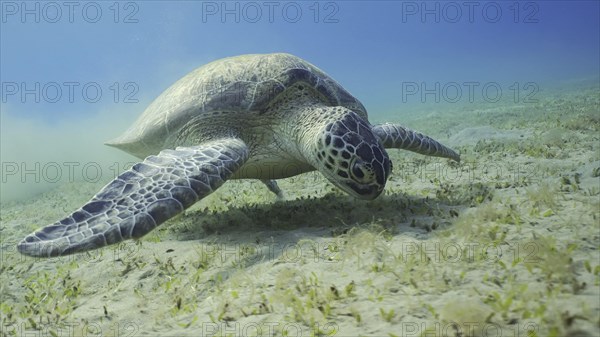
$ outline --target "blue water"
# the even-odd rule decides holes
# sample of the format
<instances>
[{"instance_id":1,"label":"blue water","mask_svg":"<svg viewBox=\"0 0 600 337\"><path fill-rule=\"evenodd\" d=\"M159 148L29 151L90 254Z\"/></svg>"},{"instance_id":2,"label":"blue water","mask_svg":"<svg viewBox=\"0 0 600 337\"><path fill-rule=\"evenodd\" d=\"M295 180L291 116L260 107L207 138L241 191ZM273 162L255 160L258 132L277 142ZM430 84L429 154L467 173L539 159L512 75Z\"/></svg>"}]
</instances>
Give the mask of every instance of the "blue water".
<instances>
[{"instance_id":1,"label":"blue water","mask_svg":"<svg viewBox=\"0 0 600 337\"><path fill-rule=\"evenodd\" d=\"M67 163L98 163L103 169L103 181L110 181L110 168L133 159L119 151L102 146L103 142L119 135L162 91L191 70L219 58L249 53L287 52L300 56L324 70L364 103L373 121L405 122L408 117L442 111L450 103L455 110L486 106L493 108L511 104L535 104L549 89L574 90L582 84L600 86L600 6L598 1L490 1L486 2L340 1L226 1L99 1L75 2L1 1L0 6L0 150L2 157L0 199L26 197L72 180ZM43 169L56 164L62 168L51 180ZM90 175L86 172L74 174L78 177Z\"/></svg>"},{"instance_id":2,"label":"blue water","mask_svg":"<svg viewBox=\"0 0 600 337\"><path fill-rule=\"evenodd\" d=\"M107 335L177 335L191 325L190 331L216 331L216 316L222 332L253 331L255 323L286 322L307 324L322 313L342 328L340 335L401 335L418 327L453 332L464 317L465 328L505 329L505 336L539 327L540 333L598 335L598 278L590 271L599 265L590 252L598 249L597 222L597 100L600 84L600 1L226 1L0 1L0 256L3 276L0 314L3 332L37 336L41 332L109 331ZM240 54L285 52L297 55L323 69L365 104L373 121L416 122L406 117L445 116L416 120L418 129L453 147L459 145L464 158L462 166L439 165L420 159L397 160L385 196L374 202L351 201L330 192L323 179L281 183L289 203L274 204L244 185L239 194L236 184L217 198L171 222L176 226L141 243L53 260L26 260L16 252L16 244L30 231L63 218L138 159L101 143L120 134L163 90L193 69L216 59ZM559 91L569 92L562 101L546 95ZM328 331L318 320L312 335ZM310 293L327 299L326 311ZM429 233L439 225L451 235ZM319 200L311 198L314 193L328 196ZM470 113L452 115L463 108ZM61 189L57 185L75 182ZM461 251L470 257L462 261Z\"/></svg>"},{"instance_id":3,"label":"blue water","mask_svg":"<svg viewBox=\"0 0 600 337\"><path fill-rule=\"evenodd\" d=\"M387 114L412 104L455 101L468 103L469 83L473 83L475 99L482 99L482 87L487 83L498 83L505 96L531 92L533 83L543 90L546 83L564 80L583 79L599 82L599 1L477 2L323 1L248 2L180 1L88 2L60 3L2 1L1 56L2 114L39 120L51 124L66 119L86 118L115 108L134 117L165 88L192 69L218 58L247 53L289 52L306 59L326 71L362 101L373 115ZM433 94L422 96L420 91L430 89L446 95L440 98Z\"/></svg>"}]
</instances>

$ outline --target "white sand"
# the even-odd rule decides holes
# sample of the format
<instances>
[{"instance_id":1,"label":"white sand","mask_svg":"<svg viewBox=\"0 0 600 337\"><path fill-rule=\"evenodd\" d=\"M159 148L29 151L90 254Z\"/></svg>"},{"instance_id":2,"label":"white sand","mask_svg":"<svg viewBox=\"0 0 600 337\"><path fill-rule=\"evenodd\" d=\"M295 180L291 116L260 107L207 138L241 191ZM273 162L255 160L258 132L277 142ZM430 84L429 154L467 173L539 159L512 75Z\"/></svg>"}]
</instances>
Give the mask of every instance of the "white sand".
<instances>
[{"instance_id":1,"label":"white sand","mask_svg":"<svg viewBox=\"0 0 600 337\"><path fill-rule=\"evenodd\" d=\"M316 173L280 181L287 200L278 202L259 182L233 181L142 240L87 253L52 259L31 259L15 253L15 243L35 228L59 219L89 199L102 184L70 183L25 202L1 205L2 260L0 309L3 335L23 335L184 336L315 336L526 336L529 328L539 336L600 336L600 197L599 91L591 90L544 97L538 104L456 112L441 111L433 117L409 120L404 123L460 150L464 162L458 167L444 160L390 150L395 172L382 196L372 202L358 201L341 193Z\"/></svg>"}]
</instances>

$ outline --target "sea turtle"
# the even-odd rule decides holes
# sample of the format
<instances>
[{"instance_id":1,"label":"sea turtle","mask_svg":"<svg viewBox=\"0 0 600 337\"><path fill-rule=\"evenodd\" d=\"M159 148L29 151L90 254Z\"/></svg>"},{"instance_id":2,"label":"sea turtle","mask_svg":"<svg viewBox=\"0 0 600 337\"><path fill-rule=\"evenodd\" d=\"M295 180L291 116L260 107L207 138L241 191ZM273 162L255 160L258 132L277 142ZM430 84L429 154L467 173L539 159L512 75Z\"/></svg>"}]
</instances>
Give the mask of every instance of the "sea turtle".
<instances>
[{"instance_id":1,"label":"sea turtle","mask_svg":"<svg viewBox=\"0 0 600 337\"><path fill-rule=\"evenodd\" d=\"M392 165L384 148L400 148L428 155L460 160L457 153L426 136L396 124L370 125L365 107L338 83L318 68L302 59L288 53L243 55L217 60L192 71L161 94L123 135L107 143L138 157L145 159L120 175L107 185L86 204L62 220L42 228L24 238L17 246L21 253L33 256L56 256L95 249L131 238L139 238L214 191L228 179L261 179L277 196L282 194L274 180L316 170L320 172L332 183L352 196L362 199L374 199L381 193L391 172Z\"/></svg>"}]
</instances>

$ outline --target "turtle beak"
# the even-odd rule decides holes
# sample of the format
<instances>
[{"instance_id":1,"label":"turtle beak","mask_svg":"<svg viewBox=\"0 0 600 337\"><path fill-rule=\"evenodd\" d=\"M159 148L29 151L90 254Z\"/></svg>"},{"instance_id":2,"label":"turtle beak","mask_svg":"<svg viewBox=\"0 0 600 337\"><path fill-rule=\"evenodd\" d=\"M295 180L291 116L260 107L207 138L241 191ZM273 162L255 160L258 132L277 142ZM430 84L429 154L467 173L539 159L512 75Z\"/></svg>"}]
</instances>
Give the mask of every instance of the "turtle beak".
<instances>
[{"instance_id":1,"label":"turtle beak","mask_svg":"<svg viewBox=\"0 0 600 337\"><path fill-rule=\"evenodd\" d=\"M351 182L347 184L350 185L350 190L346 192L348 192L355 197L359 199L366 200L374 200L383 192L385 185L374 184L364 185L359 185Z\"/></svg>"}]
</instances>

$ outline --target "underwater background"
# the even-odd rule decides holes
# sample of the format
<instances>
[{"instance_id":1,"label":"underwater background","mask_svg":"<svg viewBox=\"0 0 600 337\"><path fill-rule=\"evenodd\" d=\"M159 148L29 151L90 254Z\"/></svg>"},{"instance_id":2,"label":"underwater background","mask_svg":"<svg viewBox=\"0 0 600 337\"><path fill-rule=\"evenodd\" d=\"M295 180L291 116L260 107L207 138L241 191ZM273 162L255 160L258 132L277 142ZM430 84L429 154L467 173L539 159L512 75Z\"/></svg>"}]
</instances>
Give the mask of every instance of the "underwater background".
<instances>
[{"instance_id":1,"label":"underwater background","mask_svg":"<svg viewBox=\"0 0 600 337\"><path fill-rule=\"evenodd\" d=\"M33 162L40 159L60 163L58 168L46 168L54 176L63 173L56 183L71 180L64 162L88 160L100 162L104 172L109 171L114 158L124 159L120 153L102 146L102 142L119 135L164 89L191 70L218 58L251 53L287 52L305 59L324 70L364 103L373 119L381 121L444 106L470 106L481 101L491 107L497 99L520 103L537 99L541 92L568 85L564 81L597 84L599 69L598 1L486 2L412 2L408 1L270 2L151 1L114 3L84 2L71 4L37 2L27 3L4 1L2 7L2 142L3 161L28 163L22 169L4 168L16 172L3 179L2 201L27 196L56 185L21 180L20 174L29 168L40 173ZM72 174L81 180L85 174L79 166Z\"/></svg>"},{"instance_id":2,"label":"underwater background","mask_svg":"<svg viewBox=\"0 0 600 337\"><path fill-rule=\"evenodd\" d=\"M186 335L323 336L497 336L600 336L600 109L600 1L86 1L82 2L0 1L0 137L1 331L3 336L49 335L71 331L73 335L181 336ZM284 52L301 57L329 74L366 106L372 123L397 122L427 134L462 153L463 163L456 167L443 160L390 150L395 170L384 195L373 201L358 201L338 191L316 172L280 181L287 199L278 202L256 181L233 181L142 240L83 254L55 259L32 259L17 254L15 246L25 235L72 212L137 159L102 143L121 134L163 90L192 70L215 59L242 54Z\"/></svg>"}]
</instances>

